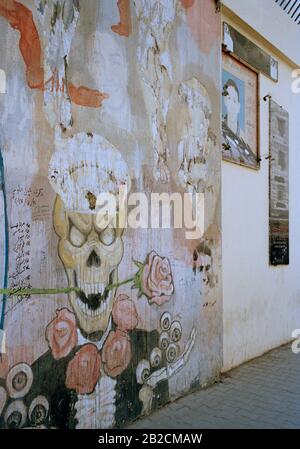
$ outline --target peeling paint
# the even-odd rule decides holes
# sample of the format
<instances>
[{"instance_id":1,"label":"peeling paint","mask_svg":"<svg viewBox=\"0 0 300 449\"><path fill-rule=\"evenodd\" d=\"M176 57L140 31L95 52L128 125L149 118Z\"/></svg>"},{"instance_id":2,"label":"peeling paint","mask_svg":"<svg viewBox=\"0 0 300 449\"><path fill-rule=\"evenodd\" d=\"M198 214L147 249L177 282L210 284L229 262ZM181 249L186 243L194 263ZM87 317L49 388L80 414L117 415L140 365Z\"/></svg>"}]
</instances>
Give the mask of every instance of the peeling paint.
<instances>
[{"instance_id":1,"label":"peeling paint","mask_svg":"<svg viewBox=\"0 0 300 449\"><path fill-rule=\"evenodd\" d=\"M212 147L212 143L209 139L208 133L212 111L210 98L204 86L195 78L181 84L179 88L179 95L182 101L186 104L188 111L188 119L185 125L184 134L178 145L178 151L179 167L178 176L183 186L188 189L191 193L196 192L204 192L207 185L207 158Z\"/></svg>"},{"instance_id":2,"label":"peeling paint","mask_svg":"<svg viewBox=\"0 0 300 449\"><path fill-rule=\"evenodd\" d=\"M166 184L170 179L170 173L168 165L169 151L166 130L166 121L171 90L172 70L171 60L167 55L169 51L168 47L172 24L175 18L176 10L176 0L151 2L147 0L136 0L134 3L137 15L139 19L139 46L137 52L137 58L146 93L148 111L151 119L152 141L154 152L154 160L155 164L154 173L155 178Z\"/></svg>"},{"instance_id":3,"label":"peeling paint","mask_svg":"<svg viewBox=\"0 0 300 449\"><path fill-rule=\"evenodd\" d=\"M0 360L0 427L59 428L119 428L183 395L194 385L201 387L216 378L221 368L221 333L222 315L220 261L220 113L219 108L220 40L220 16L216 15L214 2L205 0L198 2L171 0L104 0L92 2L65 0L24 0L20 3L0 0L0 37L4 44L0 48L1 67L6 73L7 94L0 97L1 119L1 149L5 164L9 242L8 286L0 292L9 294L4 323L7 350ZM115 199L126 184L128 195L128 209L132 209L134 194L142 192L151 200L151 193L165 193L182 197L186 194L204 192L205 230L202 240L186 240L184 228L127 228L125 221L103 223L97 214L101 208L98 198L101 193L111 193ZM193 22L211 24L211 34L200 43ZM20 46L21 54L12 54L11 50L26 37L21 28L26 25L35 39ZM116 214L123 219L126 213L119 208ZM19 7L23 18L14 14ZM27 77L38 68L34 78ZM21 35L12 28L15 24Z\"/></svg>"}]
</instances>

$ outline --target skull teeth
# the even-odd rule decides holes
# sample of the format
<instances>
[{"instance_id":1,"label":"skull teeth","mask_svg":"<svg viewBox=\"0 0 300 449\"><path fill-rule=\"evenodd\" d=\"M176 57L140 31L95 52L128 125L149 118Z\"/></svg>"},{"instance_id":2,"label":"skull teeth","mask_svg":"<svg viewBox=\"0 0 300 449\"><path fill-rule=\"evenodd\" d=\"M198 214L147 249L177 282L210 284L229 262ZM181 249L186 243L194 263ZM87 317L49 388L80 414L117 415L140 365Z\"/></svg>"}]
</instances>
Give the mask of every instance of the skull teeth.
<instances>
[{"instance_id":1,"label":"skull teeth","mask_svg":"<svg viewBox=\"0 0 300 449\"><path fill-rule=\"evenodd\" d=\"M97 284L96 285L97 292L101 294L101 296L104 292L105 288L105 284L99 284L101 283Z\"/></svg>"},{"instance_id":2,"label":"skull teeth","mask_svg":"<svg viewBox=\"0 0 300 449\"><path fill-rule=\"evenodd\" d=\"M101 301L101 302L98 308L94 310L90 309L87 304L83 303L78 297L76 300L78 305L80 309L83 314L88 316L89 317L96 317L102 314L106 309L108 304L108 300L109 298L108 296L107 300Z\"/></svg>"},{"instance_id":3,"label":"skull teeth","mask_svg":"<svg viewBox=\"0 0 300 449\"><path fill-rule=\"evenodd\" d=\"M106 284L102 283L94 283L92 284L88 283L84 283L79 280L78 281L78 287L84 292L86 296L93 294L99 294L103 295L104 292L106 287Z\"/></svg>"}]
</instances>

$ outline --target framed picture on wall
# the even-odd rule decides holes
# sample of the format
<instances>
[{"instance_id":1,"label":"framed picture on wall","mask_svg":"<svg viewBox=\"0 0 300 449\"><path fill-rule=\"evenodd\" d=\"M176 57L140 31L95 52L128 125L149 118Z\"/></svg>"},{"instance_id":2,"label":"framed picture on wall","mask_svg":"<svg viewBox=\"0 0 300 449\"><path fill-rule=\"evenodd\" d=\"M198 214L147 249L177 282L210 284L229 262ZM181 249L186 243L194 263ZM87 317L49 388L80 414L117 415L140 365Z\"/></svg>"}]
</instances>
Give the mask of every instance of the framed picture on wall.
<instances>
[{"instance_id":1,"label":"framed picture on wall","mask_svg":"<svg viewBox=\"0 0 300 449\"><path fill-rule=\"evenodd\" d=\"M254 169L258 169L260 165L258 138L259 109L258 102L259 98L258 73L257 73L239 61L227 54L223 52L222 89L222 154L224 160L228 161Z\"/></svg>"}]
</instances>

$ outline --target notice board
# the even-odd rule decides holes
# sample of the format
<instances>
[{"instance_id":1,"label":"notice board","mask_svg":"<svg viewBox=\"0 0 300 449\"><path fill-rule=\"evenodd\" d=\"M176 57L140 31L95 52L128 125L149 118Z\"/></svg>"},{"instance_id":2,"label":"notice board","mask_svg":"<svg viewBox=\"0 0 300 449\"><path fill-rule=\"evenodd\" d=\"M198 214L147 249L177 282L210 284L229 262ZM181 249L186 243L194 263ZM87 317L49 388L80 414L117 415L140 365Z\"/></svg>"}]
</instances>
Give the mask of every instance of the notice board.
<instances>
[{"instance_id":1,"label":"notice board","mask_svg":"<svg viewBox=\"0 0 300 449\"><path fill-rule=\"evenodd\" d=\"M280 106L274 101L270 99L270 168L269 181L270 185L269 214L270 259L270 265L289 265L289 114Z\"/></svg>"}]
</instances>

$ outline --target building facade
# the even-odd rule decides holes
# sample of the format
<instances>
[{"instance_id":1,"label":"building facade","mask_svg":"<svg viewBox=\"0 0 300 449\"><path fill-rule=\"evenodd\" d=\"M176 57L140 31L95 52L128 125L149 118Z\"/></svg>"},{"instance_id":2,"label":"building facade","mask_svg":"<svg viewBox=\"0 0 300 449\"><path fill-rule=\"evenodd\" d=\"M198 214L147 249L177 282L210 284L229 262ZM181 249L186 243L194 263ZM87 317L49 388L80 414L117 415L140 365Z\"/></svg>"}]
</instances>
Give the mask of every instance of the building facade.
<instances>
[{"instance_id":1,"label":"building facade","mask_svg":"<svg viewBox=\"0 0 300 449\"><path fill-rule=\"evenodd\" d=\"M260 169L254 170L223 161L222 166L222 182L223 292L224 354L223 369L227 370L291 340L293 331L299 328L299 315L300 297L299 282L300 250L298 242L300 235L300 216L297 197L299 189L299 152L300 130L298 124L300 113L300 98L296 83L300 64L300 52L299 48L300 30L296 20L300 11L293 10L288 14L294 1L285 9L286 3L269 0L262 2L253 0L242 2L226 0L223 3L223 21L230 25L278 62L278 77L277 81L258 70L258 105ZM288 179L289 201L289 265L270 265L269 248L269 167L271 150L269 101L273 101L289 113L289 141L288 150L289 162Z\"/></svg>"},{"instance_id":2,"label":"building facade","mask_svg":"<svg viewBox=\"0 0 300 449\"><path fill-rule=\"evenodd\" d=\"M300 211L297 204L300 129L297 123L300 109L296 70L300 67L298 9L273 0L222 1L207 0L0 0L0 228L0 302L0 428L120 428L185 394L217 381L221 373L292 339L293 330L299 328ZM195 202L202 214L193 218ZM113 207L101 212L108 198Z\"/></svg>"},{"instance_id":3,"label":"building facade","mask_svg":"<svg viewBox=\"0 0 300 449\"><path fill-rule=\"evenodd\" d=\"M221 160L220 147L220 120L221 14L212 0L198 2L180 1L120 0L8 1L0 1L1 67L6 79L5 93L1 94L1 152L3 161L2 258L2 352L0 364L1 427L109 428L120 427L189 391L218 379L222 364L222 331L220 199ZM184 207L191 209L193 194L202 194L205 211L204 234L187 239L183 226L158 226L147 221L153 193L186 198ZM115 220L101 221L99 199L102 194L128 199L128 215L122 208L119 200ZM143 211L136 198L141 192Z\"/></svg>"}]
</instances>

